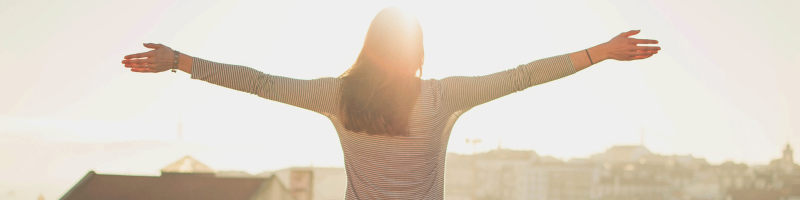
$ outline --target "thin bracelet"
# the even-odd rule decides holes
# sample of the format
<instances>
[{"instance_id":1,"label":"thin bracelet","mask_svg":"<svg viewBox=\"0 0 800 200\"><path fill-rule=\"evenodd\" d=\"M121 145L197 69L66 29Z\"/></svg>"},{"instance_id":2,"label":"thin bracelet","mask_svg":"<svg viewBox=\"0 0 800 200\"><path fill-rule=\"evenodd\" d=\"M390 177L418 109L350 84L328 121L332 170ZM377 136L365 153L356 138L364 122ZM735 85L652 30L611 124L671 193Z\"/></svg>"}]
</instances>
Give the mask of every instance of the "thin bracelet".
<instances>
[{"instance_id":1,"label":"thin bracelet","mask_svg":"<svg viewBox=\"0 0 800 200\"><path fill-rule=\"evenodd\" d=\"M174 53L174 59L173 66L171 70L174 73L176 73L176 69L178 69L179 57L179 51L175 50Z\"/></svg>"},{"instance_id":2,"label":"thin bracelet","mask_svg":"<svg viewBox=\"0 0 800 200\"><path fill-rule=\"evenodd\" d=\"M593 65L594 64L588 51L588 49L584 50L586 51L587 55L589 58L591 65Z\"/></svg>"}]
</instances>

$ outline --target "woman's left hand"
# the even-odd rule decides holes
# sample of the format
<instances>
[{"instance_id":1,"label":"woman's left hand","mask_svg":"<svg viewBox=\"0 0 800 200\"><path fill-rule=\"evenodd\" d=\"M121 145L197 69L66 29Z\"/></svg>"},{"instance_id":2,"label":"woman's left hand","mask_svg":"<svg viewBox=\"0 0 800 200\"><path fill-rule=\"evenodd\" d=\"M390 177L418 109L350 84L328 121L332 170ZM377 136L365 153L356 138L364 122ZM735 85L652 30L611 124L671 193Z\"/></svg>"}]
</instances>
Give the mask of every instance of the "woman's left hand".
<instances>
[{"instance_id":1,"label":"woman's left hand","mask_svg":"<svg viewBox=\"0 0 800 200\"><path fill-rule=\"evenodd\" d=\"M131 68L131 72L142 72L153 73L162 72L171 69L173 65L174 59L174 52L171 48L161 44L145 43L144 46L153 50L147 52L132 54L125 56L122 62L126 68Z\"/></svg>"},{"instance_id":2,"label":"woman's left hand","mask_svg":"<svg viewBox=\"0 0 800 200\"><path fill-rule=\"evenodd\" d=\"M603 50L601 55L605 55L604 59L612 59L622 61L627 61L645 59L657 54L662 49L657 46L637 46L640 44L658 44L658 40L629 38L632 36L638 34L641 30L631 30L633 31L624 32L611 39L611 40L601 45Z\"/></svg>"}]
</instances>

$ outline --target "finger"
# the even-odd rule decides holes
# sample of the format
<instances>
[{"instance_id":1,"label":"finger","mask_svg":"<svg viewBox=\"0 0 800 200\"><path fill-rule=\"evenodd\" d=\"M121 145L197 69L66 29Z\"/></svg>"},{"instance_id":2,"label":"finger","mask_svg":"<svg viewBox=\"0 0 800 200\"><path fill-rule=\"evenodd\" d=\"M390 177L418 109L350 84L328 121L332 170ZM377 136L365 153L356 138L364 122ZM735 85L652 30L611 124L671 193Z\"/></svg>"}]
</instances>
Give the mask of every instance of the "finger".
<instances>
[{"instance_id":1,"label":"finger","mask_svg":"<svg viewBox=\"0 0 800 200\"><path fill-rule=\"evenodd\" d=\"M631 50L626 52L628 53L626 54L631 55L635 55L652 54L658 52L658 50Z\"/></svg>"},{"instance_id":2,"label":"finger","mask_svg":"<svg viewBox=\"0 0 800 200\"><path fill-rule=\"evenodd\" d=\"M148 48L155 49L161 48L165 46L161 44L148 43L144 43L143 45Z\"/></svg>"},{"instance_id":3,"label":"finger","mask_svg":"<svg viewBox=\"0 0 800 200\"><path fill-rule=\"evenodd\" d=\"M127 68L156 68L157 64L125 64L127 65L123 65Z\"/></svg>"},{"instance_id":4,"label":"finger","mask_svg":"<svg viewBox=\"0 0 800 200\"><path fill-rule=\"evenodd\" d=\"M659 52L658 50L647 50L646 52L650 54L655 54Z\"/></svg>"},{"instance_id":5,"label":"finger","mask_svg":"<svg viewBox=\"0 0 800 200\"><path fill-rule=\"evenodd\" d=\"M125 64L124 66L128 68L152 68L150 69L158 68L159 64Z\"/></svg>"},{"instance_id":6,"label":"finger","mask_svg":"<svg viewBox=\"0 0 800 200\"><path fill-rule=\"evenodd\" d=\"M637 34L641 31L639 30L632 30L630 31L621 33L620 35L624 36L625 37L629 37Z\"/></svg>"},{"instance_id":7,"label":"finger","mask_svg":"<svg viewBox=\"0 0 800 200\"><path fill-rule=\"evenodd\" d=\"M649 54L651 55L647 55L637 56L632 59L636 60L648 58L653 56L653 54Z\"/></svg>"},{"instance_id":8,"label":"finger","mask_svg":"<svg viewBox=\"0 0 800 200\"><path fill-rule=\"evenodd\" d=\"M635 44L658 44L658 42L657 40L645 39L640 39L630 38L630 41Z\"/></svg>"},{"instance_id":9,"label":"finger","mask_svg":"<svg viewBox=\"0 0 800 200\"><path fill-rule=\"evenodd\" d=\"M635 46L637 47L633 48L635 50L644 51L657 50L655 51L660 50L662 49L660 47L648 46Z\"/></svg>"},{"instance_id":10,"label":"finger","mask_svg":"<svg viewBox=\"0 0 800 200\"><path fill-rule=\"evenodd\" d=\"M151 68L132 68L131 71L134 72L151 73L157 72L157 71Z\"/></svg>"},{"instance_id":11,"label":"finger","mask_svg":"<svg viewBox=\"0 0 800 200\"><path fill-rule=\"evenodd\" d=\"M648 55L652 55L657 53L657 51L631 51L633 52L629 52L627 56L630 57L644 56Z\"/></svg>"},{"instance_id":12,"label":"finger","mask_svg":"<svg viewBox=\"0 0 800 200\"><path fill-rule=\"evenodd\" d=\"M646 55L650 55L655 54L655 52L645 51L641 51L634 50L630 51L627 51L625 55L627 57L632 58L638 56Z\"/></svg>"},{"instance_id":13,"label":"finger","mask_svg":"<svg viewBox=\"0 0 800 200\"><path fill-rule=\"evenodd\" d=\"M140 58L153 56L153 51L149 51L147 52L139 53L135 54L131 54L124 57L126 59Z\"/></svg>"},{"instance_id":14,"label":"finger","mask_svg":"<svg viewBox=\"0 0 800 200\"><path fill-rule=\"evenodd\" d=\"M141 59L123 60L122 63L125 64L150 64L155 63L155 60L152 58L147 58L145 59Z\"/></svg>"}]
</instances>

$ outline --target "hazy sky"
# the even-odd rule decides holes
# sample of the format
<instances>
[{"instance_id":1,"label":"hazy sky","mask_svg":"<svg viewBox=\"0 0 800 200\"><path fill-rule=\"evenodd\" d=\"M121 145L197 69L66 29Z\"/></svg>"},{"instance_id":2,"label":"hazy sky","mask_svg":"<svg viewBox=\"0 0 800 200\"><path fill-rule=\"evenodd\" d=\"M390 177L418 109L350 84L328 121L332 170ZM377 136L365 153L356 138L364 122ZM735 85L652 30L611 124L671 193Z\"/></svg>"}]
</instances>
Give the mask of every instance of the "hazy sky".
<instances>
[{"instance_id":1,"label":"hazy sky","mask_svg":"<svg viewBox=\"0 0 800 200\"><path fill-rule=\"evenodd\" d=\"M185 73L136 74L128 71L120 62L124 55L147 51L142 42L161 43L192 56L214 61L248 66L270 74L305 79L339 75L355 61L370 22L380 9L395 5L416 14L423 26L426 54L423 78L441 78L457 75L485 75L542 58L578 51L604 42L623 31L642 29L637 38L658 39L663 50L648 60L629 62L605 61L569 77L534 87L474 108L462 116L453 130L448 151L465 153L473 151L464 138L483 138L477 152L496 148L500 142L504 148L527 149L561 158L586 157L615 145L638 144L644 127L644 144L656 154L690 154L717 163L727 160L762 165L779 156L787 141L800 145L800 97L800 70L800 1L596 1L502 1L487 3L415 1L217 1L38 1L4 0L0 2L0 139L7 151L0 151L0 175L17 174L18 179L40 172L28 167L48 158L46 163L75 168L64 178L74 184L88 169L117 173L152 173L188 153L216 169L239 169L253 173L296 165L343 166L342 153L334 128L326 118L315 113L189 78ZM154 141L170 150L117 151L118 144L129 144L134 141ZM178 142L177 123L183 122L182 142ZM75 150L68 144L85 144L89 150Z\"/></svg>"}]
</instances>

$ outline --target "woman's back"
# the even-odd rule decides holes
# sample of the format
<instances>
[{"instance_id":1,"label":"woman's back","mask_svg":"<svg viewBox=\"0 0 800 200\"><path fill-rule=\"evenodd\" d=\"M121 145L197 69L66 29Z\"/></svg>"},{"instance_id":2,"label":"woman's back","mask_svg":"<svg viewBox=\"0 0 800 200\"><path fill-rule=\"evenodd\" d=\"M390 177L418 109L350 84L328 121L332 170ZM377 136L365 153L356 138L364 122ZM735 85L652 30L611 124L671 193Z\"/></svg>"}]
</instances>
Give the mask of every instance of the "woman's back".
<instances>
[{"instance_id":1,"label":"woman's back","mask_svg":"<svg viewBox=\"0 0 800 200\"><path fill-rule=\"evenodd\" d=\"M420 94L412 110L409 121L409 136L391 136L356 133L345 129L340 120L334 114L330 118L337 130L344 154L345 166L348 176L346 199L441 199L443 195L444 168L445 154L450 131L457 116L444 111L439 93L439 80L422 80Z\"/></svg>"}]
</instances>

